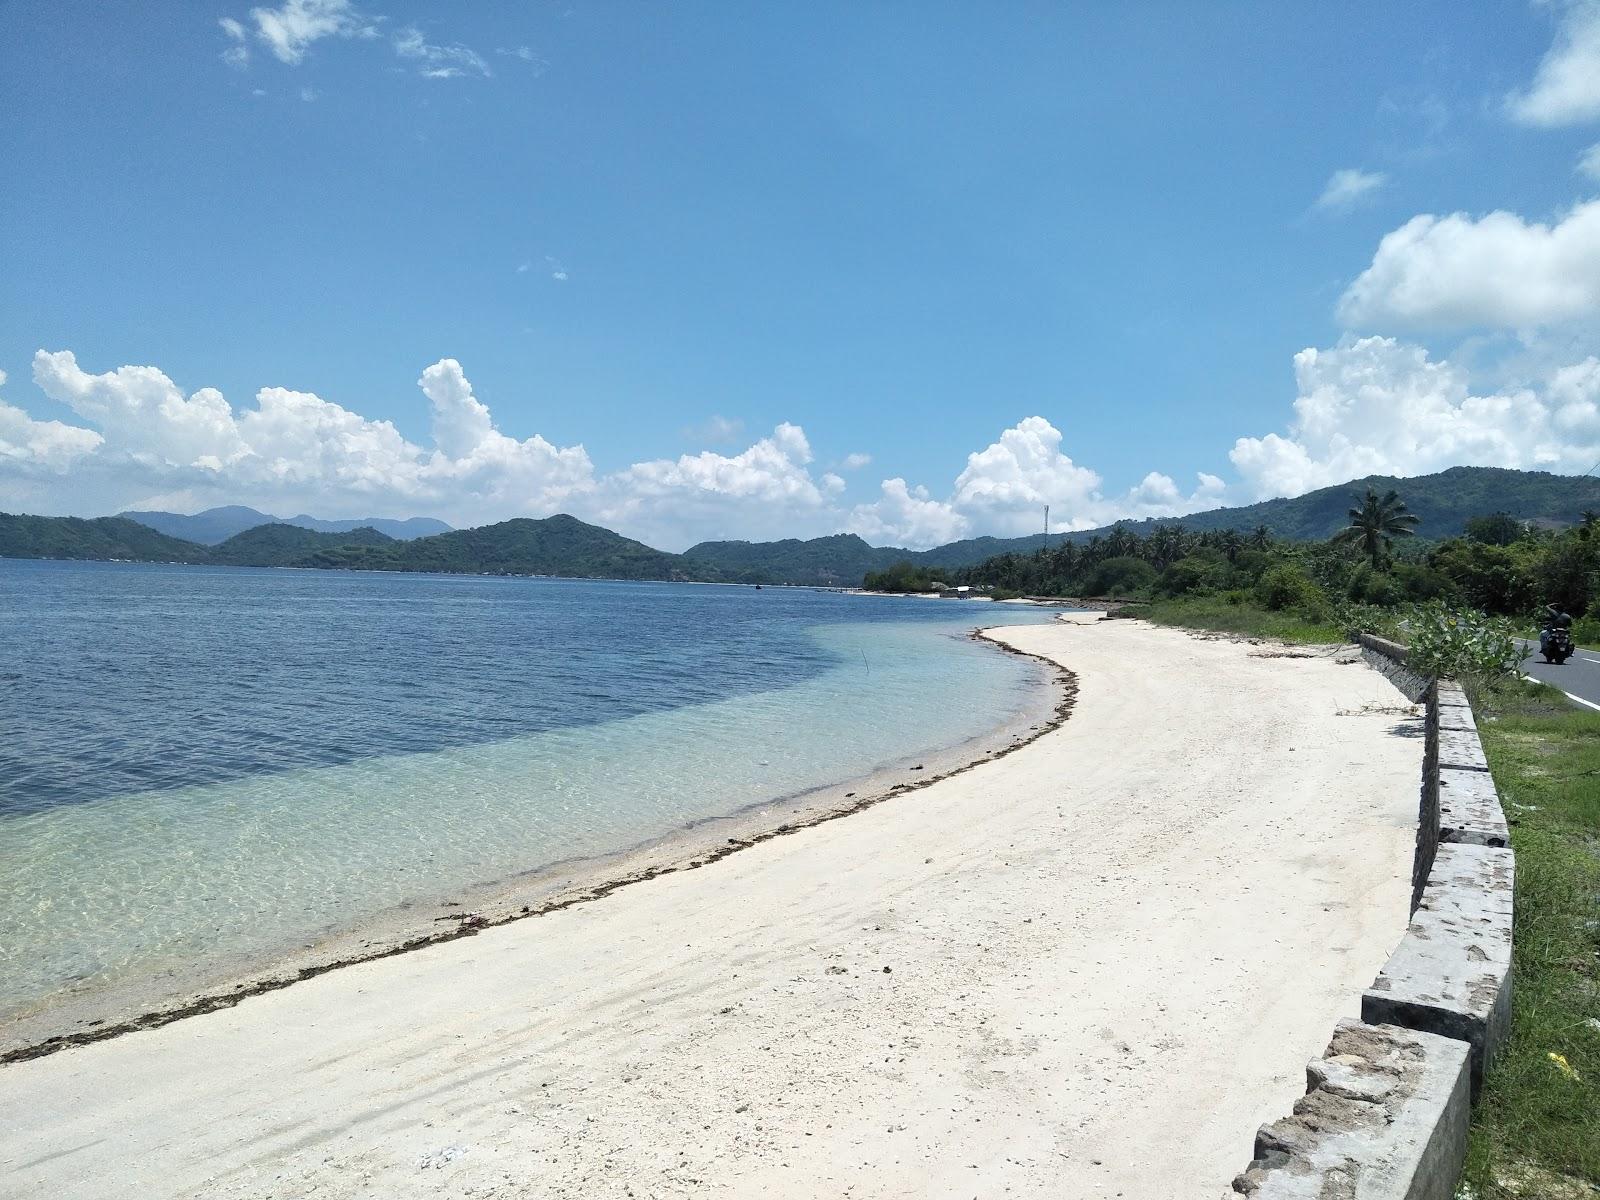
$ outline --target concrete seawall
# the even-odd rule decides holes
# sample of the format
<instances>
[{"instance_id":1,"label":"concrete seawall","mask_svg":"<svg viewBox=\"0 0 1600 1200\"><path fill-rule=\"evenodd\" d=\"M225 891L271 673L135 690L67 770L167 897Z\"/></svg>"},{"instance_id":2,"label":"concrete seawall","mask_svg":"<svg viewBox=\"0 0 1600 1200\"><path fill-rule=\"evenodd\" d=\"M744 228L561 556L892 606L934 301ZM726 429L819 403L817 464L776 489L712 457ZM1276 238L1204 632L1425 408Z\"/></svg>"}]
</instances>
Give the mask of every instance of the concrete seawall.
<instances>
[{"instance_id":1,"label":"concrete seawall","mask_svg":"<svg viewBox=\"0 0 1600 1200\"><path fill-rule=\"evenodd\" d=\"M1419 824L1413 868L1412 920L1401 942L1362 998L1361 1020L1341 1022L1324 1056L1309 1064L1307 1091L1289 1116L1262 1127L1257 1136L1252 1163L1233 1183L1235 1192L1262 1200L1450 1200L1464 1165L1471 1104L1510 1027L1515 863L1504 817L1466 695L1454 680L1430 681L1410 668L1406 646L1364 634L1360 639L1365 656L1405 694L1426 707L1426 746L1419 792Z\"/></svg>"}]
</instances>

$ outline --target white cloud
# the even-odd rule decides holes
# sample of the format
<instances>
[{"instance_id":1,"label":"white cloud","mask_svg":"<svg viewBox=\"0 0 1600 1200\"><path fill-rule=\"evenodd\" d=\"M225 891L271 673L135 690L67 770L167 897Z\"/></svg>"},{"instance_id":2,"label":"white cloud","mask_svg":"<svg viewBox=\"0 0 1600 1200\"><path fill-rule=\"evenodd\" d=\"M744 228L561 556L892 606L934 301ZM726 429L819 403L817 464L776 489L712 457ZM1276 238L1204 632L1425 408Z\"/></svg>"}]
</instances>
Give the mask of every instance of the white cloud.
<instances>
[{"instance_id":1,"label":"white cloud","mask_svg":"<svg viewBox=\"0 0 1600 1200\"><path fill-rule=\"evenodd\" d=\"M846 529L875 544L901 545L916 548L929 547L965 537L971 528L968 520L948 503L934 499L924 486L909 488L904 478L896 477L882 481L880 498L871 505L858 505L850 513Z\"/></svg>"},{"instance_id":2,"label":"white cloud","mask_svg":"<svg viewBox=\"0 0 1600 1200\"><path fill-rule=\"evenodd\" d=\"M1478 392L1471 387L1468 371L1448 361L1433 361L1425 348L1384 337L1345 340L1332 349L1309 348L1294 356L1298 395L1288 432L1238 440L1229 456L1255 498L1296 494L1370 474L1415 475L1459 465L1486 465L1559 471L1587 468L1600 454L1600 421L1595 402L1600 398L1600 361L1591 358L1524 386Z\"/></svg>"},{"instance_id":3,"label":"white cloud","mask_svg":"<svg viewBox=\"0 0 1600 1200\"><path fill-rule=\"evenodd\" d=\"M94 451L104 439L95 432L58 421L36 421L22 410L0 400L0 465L16 469L39 468L56 472L62 472L76 460ZM0 386L4 386L7 378L5 371L0 371Z\"/></svg>"},{"instance_id":4,"label":"white cloud","mask_svg":"<svg viewBox=\"0 0 1600 1200\"><path fill-rule=\"evenodd\" d=\"M730 456L710 452L638 463L602 479L589 509L600 521L655 545L677 550L692 541L714 538L768 538L816 534L836 527L837 512L830 507L827 486L813 479L807 467L813 456L803 428L784 422L740 454Z\"/></svg>"},{"instance_id":5,"label":"white cloud","mask_svg":"<svg viewBox=\"0 0 1600 1200\"><path fill-rule=\"evenodd\" d=\"M910 487L900 478L885 480L878 500L852 508L846 528L865 537L921 549L974 532L1015 537L1043 531L1045 506L1049 504L1051 529L1088 529L1126 518L1174 516L1223 503L1226 485L1216 476L1202 474L1195 492L1185 496L1170 477L1153 471L1124 495L1108 497L1101 492L1101 476L1061 453L1062 435L1045 417L1031 416L1003 432L998 440L983 450L970 454L948 500L936 499L924 486Z\"/></svg>"},{"instance_id":6,"label":"white cloud","mask_svg":"<svg viewBox=\"0 0 1600 1200\"><path fill-rule=\"evenodd\" d=\"M242 24L234 18L225 17L219 19L219 25L231 42L220 55L225 63L241 70L249 64L250 56L246 30Z\"/></svg>"},{"instance_id":7,"label":"white cloud","mask_svg":"<svg viewBox=\"0 0 1600 1200\"><path fill-rule=\"evenodd\" d=\"M1313 206L1322 210L1338 211L1348 209L1383 186L1387 178L1383 173L1366 171L1356 168L1348 168L1335 171Z\"/></svg>"},{"instance_id":8,"label":"white cloud","mask_svg":"<svg viewBox=\"0 0 1600 1200\"><path fill-rule=\"evenodd\" d=\"M1371 264L1351 285L1339 303L1339 315L1347 325L1367 327L1460 328L1484 327L1526 329L1600 313L1600 200L1576 205L1553 225L1526 222L1514 214L1497 210L1476 221L1462 212L1443 217L1419 215L1383 238Z\"/></svg>"},{"instance_id":9,"label":"white cloud","mask_svg":"<svg viewBox=\"0 0 1600 1200\"><path fill-rule=\"evenodd\" d=\"M256 37L282 62L291 65L299 64L312 44L327 37L368 38L377 36L377 22L357 11L348 0L288 0L278 8L260 7L252 9L249 15L255 26ZM240 22L225 18L222 25L226 33L242 43L243 28Z\"/></svg>"},{"instance_id":10,"label":"white cloud","mask_svg":"<svg viewBox=\"0 0 1600 1200\"><path fill-rule=\"evenodd\" d=\"M34 359L34 380L46 395L66 405L100 431L32 419L17 408L0 413L0 438L10 450L0 457L0 477L16 465L20 445L34 466L72 460L75 474L52 491L34 493L54 511L113 510L132 506L152 495L182 496L195 507L218 503L252 503L264 508L290 507L332 515L365 515L382 510L402 514L429 513L466 525L517 515L546 515L571 500L581 500L595 490L594 469L583 447L558 448L537 435L518 441L499 432L487 407L477 400L458 362L446 358L425 370L419 382L431 404L433 449L413 445L388 421L371 420L309 392L269 387L256 392L256 407L236 413L214 388L187 395L155 367L125 367L98 375L84 372L71 352L39 352Z\"/></svg>"},{"instance_id":11,"label":"white cloud","mask_svg":"<svg viewBox=\"0 0 1600 1200\"><path fill-rule=\"evenodd\" d=\"M1567 0L1556 40L1537 68L1534 80L1526 90L1507 97L1507 107L1512 118L1524 124L1547 127L1571 125L1600 118L1600 0Z\"/></svg>"},{"instance_id":12,"label":"white cloud","mask_svg":"<svg viewBox=\"0 0 1600 1200\"><path fill-rule=\"evenodd\" d=\"M1580 155L1577 166L1577 171L1596 181L1600 181L1600 142L1590 146Z\"/></svg>"},{"instance_id":13,"label":"white cloud","mask_svg":"<svg viewBox=\"0 0 1600 1200\"><path fill-rule=\"evenodd\" d=\"M302 101L308 103L314 102L319 98L320 94L317 89L309 86L303 86L299 91L299 96Z\"/></svg>"},{"instance_id":14,"label":"white cloud","mask_svg":"<svg viewBox=\"0 0 1600 1200\"><path fill-rule=\"evenodd\" d=\"M485 78L490 77L492 72L487 62L473 50L458 43L438 45L428 43L419 29L412 25L398 32L393 41L395 52L399 57L419 62L419 74L426 78L443 79L459 77L470 74Z\"/></svg>"},{"instance_id":15,"label":"white cloud","mask_svg":"<svg viewBox=\"0 0 1600 1200\"><path fill-rule=\"evenodd\" d=\"M859 452L854 452L845 456L839 465L840 470L856 470L871 464L873 458L870 454Z\"/></svg>"}]
</instances>

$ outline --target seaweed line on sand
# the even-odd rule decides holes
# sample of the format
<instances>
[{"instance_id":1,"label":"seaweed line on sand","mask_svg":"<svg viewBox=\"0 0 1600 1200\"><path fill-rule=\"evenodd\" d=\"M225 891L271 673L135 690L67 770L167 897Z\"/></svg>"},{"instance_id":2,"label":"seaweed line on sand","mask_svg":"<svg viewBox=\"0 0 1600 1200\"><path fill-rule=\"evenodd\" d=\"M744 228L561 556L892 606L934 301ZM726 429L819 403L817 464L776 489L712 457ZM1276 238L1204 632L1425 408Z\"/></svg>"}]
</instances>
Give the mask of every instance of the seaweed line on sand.
<instances>
[{"instance_id":1,"label":"seaweed line on sand","mask_svg":"<svg viewBox=\"0 0 1600 1200\"><path fill-rule=\"evenodd\" d=\"M751 846L858 813L892 798L921 789L1006 756L1061 726L1071 714L1078 692L1077 675L1040 655L1030 654L998 640L983 629L974 629L970 636L1008 654L1035 660L1049 670L1060 695L1049 718L1003 747L949 771L905 783L742 837L681 862L648 867L536 905L494 917L468 912L446 918L457 922L454 926L325 962L308 965L286 974L257 979L225 991L207 993L180 1004L147 1012L127 1019L54 1036L0 1053L0 1065L37 1059L68 1049L144 1030L155 1029L183 1019L236 1006L247 998L277 991L340 968L380 960L476 934L484 930L598 901L622 888L681 871L699 869Z\"/></svg>"}]
</instances>

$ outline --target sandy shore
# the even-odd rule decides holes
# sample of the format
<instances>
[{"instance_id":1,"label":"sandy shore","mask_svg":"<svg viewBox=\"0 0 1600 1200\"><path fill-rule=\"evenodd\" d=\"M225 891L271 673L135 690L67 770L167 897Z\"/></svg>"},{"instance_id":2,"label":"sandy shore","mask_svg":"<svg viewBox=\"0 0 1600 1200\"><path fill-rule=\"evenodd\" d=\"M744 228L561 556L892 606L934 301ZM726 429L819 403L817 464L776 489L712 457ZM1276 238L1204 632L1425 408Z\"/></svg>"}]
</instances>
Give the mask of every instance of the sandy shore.
<instances>
[{"instance_id":1,"label":"sandy shore","mask_svg":"<svg viewBox=\"0 0 1600 1200\"><path fill-rule=\"evenodd\" d=\"M1080 694L1071 720L1011 755L847 817L754 845L695 871L662 875L559 912L321 976L207 1015L0 1068L0 1193L44 1197L929 1196L1218 1197L1248 1157L1253 1129L1303 1090L1303 1065L1356 1000L1404 929L1420 740L1404 699L1349 652L1292 652L1120 622L1005 628L998 637L1074 670Z\"/></svg>"}]
</instances>

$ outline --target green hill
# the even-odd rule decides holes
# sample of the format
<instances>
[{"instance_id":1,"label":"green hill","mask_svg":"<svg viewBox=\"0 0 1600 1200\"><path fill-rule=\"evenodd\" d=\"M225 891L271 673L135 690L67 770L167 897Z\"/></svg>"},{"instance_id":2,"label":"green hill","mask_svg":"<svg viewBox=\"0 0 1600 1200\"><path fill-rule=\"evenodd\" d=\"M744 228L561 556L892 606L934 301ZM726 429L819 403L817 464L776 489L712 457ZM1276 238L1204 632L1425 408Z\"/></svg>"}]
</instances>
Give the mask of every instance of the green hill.
<instances>
[{"instance_id":1,"label":"green hill","mask_svg":"<svg viewBox=\"0 0 1600 1200\"><path fill-rule=\"evenodd\" d=\"M472 529L460 530L378 547L340 547L325 551L313 565L364 569L466 573L535 574L572 577L650 580L695 580L721 578L715 571L562 513L545 519L520 518Z\"/></svg>"},{"instance_id":2,"label":"green hill","mask_svg":"<svg viewBox=\"0 0 1600 1200\"><path fill-rule=\"evenodd\" d=\"M1266 524L1278 537L1290 540L1323 540L1345 525L1352 494L1371 486L1382 492L1394 487L1421 521L1417 535L1433 540L1459 535L1467 518L1505 510L1516 518L1546 524L1573 525L1585 509L1600 510L1600 479L1495 468L1457 467L1432 475L1409 478L1372 476L1317 490L1295 498L1279 498L1245 506L1214 509L1175 519L1196 531L1234 529L1244 533ZM691 548L685 555L740 581L855 585L866 571L881 571L899 561L921 566L954 568L973 565L1003 553L1031 553L1045 543L1043 533L1010 539L980 537L951 543L923 551L874 547L853 535L770 542L705 542ZM1052 536L1052 543L1065 539L1081 542L1109 533L1109 526ZM1123 521L1123 526L1142 535L1163 520Z\"/></svg>"},{"instance_id":3,"label":"green hill","mask_svg":"<svg viewBox=\"0 0 1600 1200\"><path fill-rule=\"evenodd\" d=\"M0 514L0 557L177 562L205 562L209 554L207 547L164 535L138 522L118 517L83 519Z\"/></svg>"},{"instance_id":4,"label":"green hill","mask_svg":"<svg viewBox=\"0 0 1600 1200\"><path fill-rule=\"evenodd\" d=\"M1394 488L1420 521L1417 536L1436 540L1461 534L1468 518L1503 511L1520 520L1559 525L1577 524L1583 511L1600 509L1600 478L1485 467L1456 467L1435 474L1408 478L1376 475L1317 490L1291 499L1273 499L1242 507L1211 510L1181 518L1184 525L1195 530L1232 529L1245 532L1265 523L1279 537L1294 540L1321 540L1345 525L1352 494L1372 487L1381 493ZM1139 522L1134 527L1140 529L1155 522Z\"/></svg>"},{"instance_id":5,"label":"green hill","mask_svg":"<svg viewBox=\"0 0 1600 1200\"><path fill-rule=\"evenodd\" d=\"M371 528L360 528L349 532L325 533L286 524L265 524L241 532L212 548L207 561L223 565L254 566L310 566L323 564L309 561L319 553L349 548L367 548L393 546L396 541Z\"/></svg>"}]
</instances>

